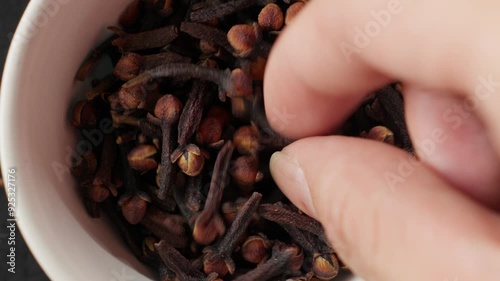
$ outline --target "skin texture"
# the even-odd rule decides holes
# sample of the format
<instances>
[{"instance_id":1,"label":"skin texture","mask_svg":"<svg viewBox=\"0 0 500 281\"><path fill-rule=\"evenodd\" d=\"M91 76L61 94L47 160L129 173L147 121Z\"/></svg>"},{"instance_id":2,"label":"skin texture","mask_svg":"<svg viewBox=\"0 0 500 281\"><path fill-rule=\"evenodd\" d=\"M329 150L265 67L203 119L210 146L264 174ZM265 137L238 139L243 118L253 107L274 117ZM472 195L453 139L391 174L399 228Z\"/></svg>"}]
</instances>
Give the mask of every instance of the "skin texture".
<instances>
[{"instance_id":1,"label":"skin texture","mask_svg":"<svg viewBox=\"0 0 500 281\"><path fill-rule=\"evenodd\" d=\"M356 273L367 280L496 280L500 273L500 218L497 212L500 207L500 71L498 50L500 46L500 20L496 14L500 7L498 1L429 1L399 1L377 0L364 2L331 0L315 0L310 2L285 30L272 51L266 71L264 84L266 112L273 128L284 135L298 140L271 158L271 171L280 188L298 207L321 222L340 256ZM421 162L417 162L398 149L368 140L334 136L323 137L344 121L368 93L395 80L403 82L407 123ZM356 44L357 28L363 30L376 20L374 14L390 16L363 44ZM356 52L346 56L346 43Z\"/></svg>"}]
</instances>

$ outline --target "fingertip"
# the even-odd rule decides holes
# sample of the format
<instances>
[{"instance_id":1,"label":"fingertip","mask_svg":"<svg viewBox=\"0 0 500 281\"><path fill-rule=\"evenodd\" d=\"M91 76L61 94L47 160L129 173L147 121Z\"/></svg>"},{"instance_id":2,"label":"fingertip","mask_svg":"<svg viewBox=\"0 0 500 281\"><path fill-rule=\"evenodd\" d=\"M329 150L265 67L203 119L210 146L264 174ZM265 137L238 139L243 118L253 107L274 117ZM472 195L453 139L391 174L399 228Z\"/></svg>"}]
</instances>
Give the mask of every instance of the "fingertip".
<instances>
[{"instance_id":1,"label":"fingertip","mask_svg":"<svg viewBox=\"0 0 500 281\"><path fill-rule=\"evenodd\" d=\"M457 264L464 264L457 273L467 280L475 280L474 276L487 276L476 266L468 265L464 257L473 256L480 259L477 263L484 264L493 274L498 272L490 261L492 255L496 257L497 235L500 230L499 218L489 210L477 204L449 186L426 165L412 162L407 153L389 145L368 140L336 136L307 138L297 141L271 157L271 171L277 183L290 200L322 223L336 251L355 273L366 278L385 280L433 280L445 273L455 270ZM463 241L483 241L473 249ZM388 181L388 173L399 180L393 185ZM436 263L441 267L435 268Z\"/></svg>"},{"instance_id":2,"label":"fingertip","mask_svg":"<svg viewBox=\"0 0 500 281\"><path fill-rule=\"evenodd\" d=\"M298 162L292 158L287 154L283 152L275 152L270 159L270 171L276 183L289 199L301 210L312 217L316 217L316 212L312 200L307 182L303 171Z\"/></svg>"}]
</instances>

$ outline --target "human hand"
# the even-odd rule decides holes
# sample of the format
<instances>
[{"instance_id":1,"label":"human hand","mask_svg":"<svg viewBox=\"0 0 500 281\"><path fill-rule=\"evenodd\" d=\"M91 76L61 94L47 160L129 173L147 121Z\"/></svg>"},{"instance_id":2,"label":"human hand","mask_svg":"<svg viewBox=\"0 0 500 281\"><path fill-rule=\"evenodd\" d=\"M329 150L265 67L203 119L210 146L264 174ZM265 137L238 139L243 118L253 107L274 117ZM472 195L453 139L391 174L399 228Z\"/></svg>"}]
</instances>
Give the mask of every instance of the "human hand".
<instances>
[{"instance_id":1,"label":"human hand","mask_svg":"<svg viewBox=\"0 0 500 281\"><path fill-rule=\"evenodd\" d=\"M299 140L271 158L271 171L276 182L284 192L299 208L321 222L340 257L357 274L368 280L427 280L431 281L476 280L497 280L500 275L500 217L494 209L500 209L500 71L498 50L500 46L498 10L500 3L493 1L416 1L378 0L361 2L351 1L315 0L310 2L279 39L272 53L267 67L264 86L266 111L271 124L279 133ZM403 81L407 123L422 164L410 161L407 153L390 146L363 139L356 139L338 136L310 137L327 133L344 121L368 93L393 81ZM271 115L277 111L295 115L290 124L281 124L282 120ZM410 163L411 173L401 174L402 163Z\"/></svg>"}]
</instances>

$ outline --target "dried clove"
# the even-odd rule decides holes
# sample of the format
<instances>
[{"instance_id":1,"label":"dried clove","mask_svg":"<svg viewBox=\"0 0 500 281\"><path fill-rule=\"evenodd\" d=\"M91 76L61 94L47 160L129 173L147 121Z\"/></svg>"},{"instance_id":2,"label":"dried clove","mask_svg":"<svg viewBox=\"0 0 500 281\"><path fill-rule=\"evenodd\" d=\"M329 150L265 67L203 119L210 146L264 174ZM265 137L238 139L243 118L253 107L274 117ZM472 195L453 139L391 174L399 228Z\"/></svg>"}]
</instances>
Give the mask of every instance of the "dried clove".
<instances>
[{"instance_id":1,"label":"dried clove","mask_svg":"<svg viewBox=\"0 0 500 281\"><path fill-rule=\"evenodd\" d=\"M142 133L145 137L148 137L153 139L162 137L161 124L157 125L147 119L145 121L144 119L139 121L139 127Z\"/></svg>"},{"instance_id":2,"label":"dried clove","mask_svg":"<svg viewBox=\"0 0 500 281\"><path fill-rule=\"evenodd\" d=\"M110 74L101 79L94 87L85 94L87 100L93 100L98 97L105 94L106 92L111 91L117 86L117 83L118 79L112 74Z\"/></svg>"},{"instance_id":3,"label":"dried clove","mask_svg":"<svg viewBox=\"0 0 500 281\"><path fill-rule=\"evenodd\" d=\"M222 130L223 130L221 122L218 119L209 117L204 119L201 123L198 131L196 137L197 142L203 145L207 145L211 147L217 147L221 144Z\"/></svg>"},{"instance_id":4,"label":"dried clove","mask_svg":"<svg viewBox=\"0 0 500 281\"><path fill-rule=\"evenodd\" d=\"M371 139L389 144L394 145L394 135L392 131L387 128L383 126L374 126L365 136L366 138Z\"/></svg>"},{"instance_id":5,"label":"dried clove","mask_svg":"<svg viewBox=\"0 0 500 281\"><path fill-rule=\"evenodd\" d=\"M186 205L191 211L196 212L200 211L203 202L202 185L202 177L203 176L200 175L193 177L188 177L185 189L185 199Z\"/></svg>"},{"instance_id":6,"label":"dried clove","mask_svg":"<svg viewBox=\"0 0 500 281\"><path fill-rule=\"evenodd\" d=\"M157 11L161 16L166 17L170 15L173 11L173 0L152 0L153 5L157 10Z\"/></svg>"},{"instance_id":7,"label":"dried clove","mask_svg":"<svg viewBox=\"0 0 500 281\"><path fill-rule=\"evenodd\" d=\"M227 2L216 5L209 6L195 11L191 12L190 16L190 20L194 22L208 22L215 18L220 18L237 12L252 6L257 5L267 5L265 4L276 2L276 0L232 0Z\"/></svg>"},{"instance_id":8,"label":"dried clove","mask_svg":"<svg viewBox=\"0 0 500 281\"><path fill-rule=\"evenodd\" d=\"M254 23L253 25L249 25L243 24L235 25L229 30L227 35L227 39L235 51L234 55L238 57L245 58L252 56L261 56L267 58L270 52L271 45L263 40L262 33L258 24Z\"/></svg>"},{"instance_id":9,"label":"dried clove","mask_svg":"<svg viewBox=\"0 0 500 281\"><path fill-rule=\"evenodd\" d=\"M180 213L185 219L188 223L191 230L193 230L195 220L199 213L199 212L193 210L187 206L186 202L186 196L185 191L182 187L182 183L178 183L184 181L183 178L184 178L182 174L178 174L177 181L173 189L173 196L177 204Z\"/></svg>"},{"instance_id":10,"label":"dried clove","mask_svg":"<svg viewBox=\"0 0 500 281\"><path fill-rule=\"evenodd\" d=\"M240 69L235 69L232 71L227 70L225 71L188 64L177 64L168 64L146 71L123 85L122 88L127 89L137 87L153 79L164 77L181 77L196 78L209 81L215 83L220 87L220 91L224 97L227 96L231 97L246 96L251 95L253 91L251 77Z\"/></svg>"},{"instance_id":11,"label":"dried clove","mask_svg":"<svg viewBox=\"0 0 500 281\"><path fill-rule=\"evenodd\" d=\"M141 85L136 85L138 86L127 88L121 87L118 93L118 101L121 107L127 110L134 110L139 108L143 108L146 102L148 93L147 89Z\"/></svg>"},{"instance_id":12,"label":"dried clove","mask_svg":"<svg viewBox=\"0 0 500 281\"><path fill-rule=\"evenodd\" d=\"M116 138L116 144L119 144L117 145L133 142L137 140L137 133L132 131L128 131L130 132L118 133L118 135Z\"/></svg>"},{"instance_id":13,"label":"dried clove","mask_svg":"<svg viewBox=\"0 0 500 281\"><path fill-rule=\"evenodd\" d=\"M158 166L158 164L154 158L151 158L157 154L157 148L152 145L139 145L131 150L127 156L130 167L135 170L143 172L156 169Z\"/></svg>"},{"instance_id":14,"label":"dried clove","mask_svg":"<svg viewBox=\"0 0 500 281\"><path fill-rule=\"evenodd\" d=\"M266 219L277 223L283 225L290 225L317 235L324 238L324 233L321 224L317 221L307 216L291 210L284 207L282 203L279 202L274 204L262 204L259 208L258 214Z\"/></svg>"},{"instance_id":15,"label":"dried clove","mask_svg":"<svg viewBox=\"0 0 500 281\"><path fill-rule=\"evenodd\" d=\"M164 53L154 54L142 56L136 53L130 53L124 54L114 67L113 74L118 78L124 81L127 81L135 77L140 73L146 70L152 69L164 64L173 63L189 63L192 59L170 52L162 52Z\"/></svg>"},{"instance_id":16,"label":"dried clove","mask_svg":"<svg viewBox=\"0 0 500 281\"><path fill-rule=\"evenodd\" d=\"M194 268L186 258L167 242L164 240L162 240L158 243L154 245L164 263L168 266L168 268L175 272L177 279L181 281L212 281L216 279L218 275L213 274L206 276L202 273Z\"/></svg>"},{"instance_id":17,"label":"dried clove","mask_svg":"<svg viewBox=\"0 0 500 281\"><path fill-rule=\"evenodd\" d=\"M166 26L153 30L151 30L133 34L129 34L117 27L110 27L108 28L119 36L119 37L113 40L112 44L120 49L122 53L125 53L137 51L157 48L165 46L177 38L178 34L177 26Z\"/></svg>"},{"instance_id":18,"label":"dried clove","mask_svg":"<svg viewBox=\"0 0 500 281\"><path fill-rule=\"evenodd\" d=\"M185 219L181 216L165 212L155 207L149 206L140 223L143 225L153 233L153 234L161 239L167 239L171 245L177 248L183 248L187 246L188 242L188 238L186 235L185 227L186 223Z\"/></svg>"},{"instance_id":19,"label":"dried clove","mask_svg":"<svg viewBox=\"0 0 500 281\"><path fill-rule=\"evenodd\" d=\"M143 63L143 59L140 55L133 53L128 53L123 55L121 59L118 61L113 70L113 74L120 79L124 81L127 81L137 76L141 69Z\"/></svg>"},{"instance_id":20,"label":"dried clove","mask_svg":"<svg viewBox=\"0 0 500 281\"><path fill-rule=\"evenodd\" d=\"M153 69L159 66L172 63L190 63L191 59L188 57L183 56L176 53L170 52L162 52L162 53L146 55L142 56L142 66L141 71L145 71L148 70Z\"/></svg>"},{"instance_id":21,"label":"dried clove","mask_svg":"<svg viewBox=\"0 0 500 281\"><path fill-rule=\"evenodd\" d=\"M123 217L131 224L134 225L140 222L144 217L148 208L147 203L148 200L145 195L141 193L135 194L126 194L122 195L122 196L118 202L118 204L121 208Z\"/></svg>"},{"instance_id":22,"label":"dried clove","mask_svg":"<svg viewBox=\"0 0 500 281\"><path fill-rule=\"evenodd\" d=\"M142 183L141 190L143 191L148 195L150 199L150 203L154 206L164 211L169 212L174 212L177 208L177 204L173 198L171 197L167 197L163 199L159 199L158 196L158 188L155 186L148 184L144 183L143 185Z\"/></svg>"},{"instance_id":23,"label":"dried clove","mask_svg":"<svg viewBox=\"0 0 500 281\"><path fill-rule=\"evenodd\" d=\"M197 218L195 222L193 233L193 238L200 244L206 245L211 243L219 236L225 232L225 225L219 213L219 209L224 189L227 184L228 172L230 161L234 148L232 142L228 141L220 150L216 160L211 180L209 193L204 208Z\"/></svg>"},{"instance_id":24,"label":"dried clove","mask_svg":"<svg viewBox=\"0 0 500 281\"><path fill-rule=\"evenodd\" d=\"M78 128L88 128L95 127L97 123L97 110L95 104L89 101L78 101L73 110L73 115L71 123L73 127Z\"/></svg>"},{"instance_id":25,"label":"dried clove","mask_svg":"<svg viewBox=\"0 0 500 281\"><path fill-rule=\"evenodd\" d=\"M261 194L255 192L240 210L227 233L219 244L213 247L209 246L204 249L205 256L204 257L204 272L208 274L215 272L220 276L224 276L229 273L234 274L236 267L231 257L231 256L241 236L245 233L254 213L257 209L262 196Z\"/></svg>"},{"instance_id":26,"label":"dried clove","mask_svg":"<svg viewBox=\"0 0 500 281\"><path fill-rule=\"evenodd\" d=\"M404 114L404 105L403 100L400 93L391 86L389 86L384 88L377 92L377 97L381 105L387 114L386 121L388 126L392 131L396 133L397 138L403 143L403 148L410 153L414 152L412 143L406 126Z\"/></svg>"},{"instance_id":27,"label":"dried clove","mask_svg":"<svg viewBox=\"0 0 500 281\"><path fill-rule=\"evenodd\" d=\"M121 14L119 18L119 24L125 27L130 27L134 25L138 20L140 16L143 7L142 4L142 0L134 0L133 2L129 4L126 8Z\"/></svg>"},{"instance_id":28,"label":"dried clove","mask_svg":"<svg viewBox=\"0 0 500 281\"><path fill-rule=\"evenodd\" d=\"M271 241L270 241L262 234L251 236L245 240L242 246L242 250L241 251L243 259L251 263L260 264L265 262L269 257L269 251L272 245Z\"/></svg>"},{"instance_id":29,"label":"dried clove","mask_svg":"<svg viewBox=\"0 0 500 281\"><path fill-rule=\"evenodd\" d=\"M255 126L243 126L234 132L233 139L235 148L239 153L244 154L248 154L253 155L257 154L260 146L259 141L259 132Z\"/></svg>"},{"instance_id":30,"label":"dried clove","mask_svg":"<svg viewBox=\"0 0 500 281\"><path fill-rule=\"evenodd\" d=\"M227 50L228 52L232 53L234 50L228 42L226 32L211 26L203 24L190 22L182 22L180 28L180 30L185 33L186 33L195 38L203 40L211 44L220 46Z\"/></svg>"},{"instance_id":31,"label":"dried clove","mask_svg":"<svg viewBox=\"0 0 500 281\"><path fill-rule=\"evenodd\" d=\"M110 193L109 189L101 185L90 185L88 188L89 197L95 202L98 203L100 203L104 201L109 197Z\"/></svg>"},{"instance_id":32,"label":"dried clove","mask_svg":"<svg viewBox=\"0 0 500 281\"><path fill-rule=\"evenodd\" d=\"M125 126L130 126L137 127L141 124L140 123L141 120L132 116L126 115L121 114L115 111L111 111L111 117L113 125L113 127L117 128Z\"/></svg>"},{"instance_id":33,"label":"dried clove","mask_svg":"<svg viewBox=\"0 0 500 281\"><path fill-rule=\"evenodd\" d=\"M254 269L234 279L236 281L250 281L259 280L263 281L271 279L273 277L284 274L291 269L296 269L299 264L301 267L301 260L303 259L303 255L299 248L292 246L283 245L279 243L276 243L273 248L273 252L270 259L264 263L258 266Z\"/></svg>"},{"instance_id":34,"label":"dried clove","mask_svg":"<svg viewBox=\"0 0 500 281\"><path fill-rule=\"evenodd\" d=\"M233 180L238 186L241 190L243 194L247 194L251 189L255 183L259 181L262 177L262 173L259 172L259 162L256 156L253 155L239 156L233 163L231 171L231 175Z\"/></svg>"},{"instance_id":35,"label":"dried clove","mask_svg":"<svg viewBox=\"0 0 500 281\"><path fill-rule=\"evenodd\" d=\"M165 198L170 192L171 184L171 179L173 176L173 167L170 158L172 143L171 137L172 131L171 127L177 122L181 113L182 104L177 98L171 95L166 95L157 102L155 109L155 114L161 121L161 125L163 136L161 161L158 174L160 175L159 185L160 189L158 196L161 199Z\"/></svg>"},{"instance_id":36,"label":"dried clove","mask_svg":"<svg viewBox=\"0 0 500 281\"><path fill-rule=\"evenodd\" d=\"M115 164L117 153L116 143L115 142L112 135L108 134L104 136L103 150L101 154L100 163L93 181L93 186L102 186L108 188L115 196L117 192L113 183L112 176L113 168Z\"/></svg>"},{"instance_id":37,"label":"dried clove","mask_svg":"<svg viewBox=\"0 0 500 281\"><path fill-rule=\"evenodd\" d=\"M305 233L301 230L291 225L284 225L283 227L298 244L303 248L307 255L308 264L307 266L315 277L320 280L331 280L338 275L340 268L339 263L331 248L313 236L313 234Z\"/></svg>"},{"instance_id":38,"label":"dried clove","mask_svg":"<svg viewBox=\"0 0 500 281\"><path fill-rule=\"evenodd\" d=\"M271 31L277 31L281 29L283 25L284 21L284 16L282 10L276 3L272 3L265 6L261 11L258 16L258 24L262 30Z\"/></svg>"},{"instance_id":39,"label":"dried clove","mask_svg":"<svg viewBox=\"0 0 500 281\"><path fill-rule=\"evenodd\" d=\"M205 163L205 158L207 157L204 152L201 151L199 147L193 144L190 144L186 146L182 146L177 149L171 154L170 161L173 163L177 162L179 167L183 173L189 176L194 177L200 174L204 167Z\"/></svg>"},{"instance_id":40,"label":"dried clove","mask_svg":"<svg viewBox=\"0 0 500 281\"><path fill-rule=\"evenodd\" d=\"M91 152L83 155L81 161L75 166L71 167L71 171L72 175L78 179L82 185L90 184L93 181L95 173L97 170L97 166L98 164L96 154L93 152Z\"/></svg>"},{"instance_id":41,"label":"dried clove","mask_svg":"<svg viewBox=\"0 0 500 281\"><path fill-rule=\"evenodd\" d=\"M106 134L103 142L94 145L70 171L77 180L83 203L91 217L99 217L102 208L116 225L127 244L140 261L155 269L161 281L240 280L284 280L297 281L330 280L343 270L347 270L331 247L319 222L302 213L289 201L272 180L268 162L273 152L280 150L292 142L271 130L264 107L263 79L270 47L306 4L307 0L206 0L184 1L162 0L131 0L119 19L121 27L110 27L115 34L92 52L79 69L77 78L83 80L102 57L108 56L113 66L101 79L92 81L92 88L85 93L85 100L76 103L71 109L70 123L87 137L89 131L111 119L114 132ZM370 94L336 133L379 140L412 151L404 119L401 85L395 84Z\"/></svg>"},{"instance_id":42,"label":"dried clove","mask_svg":"<svg viewBox=\"0 0 500 281\"><path fill-rule=\"evenodd\" d=\"M188 98L186 102L182 112L180 116L178 127L178 141L177 141L180 146L185 146L198 129L202 118L204 108L203 103L205 99L206 93L205 85L198 81L193 84L192 90L189 93Z\"/></svg>"}]
</instances>

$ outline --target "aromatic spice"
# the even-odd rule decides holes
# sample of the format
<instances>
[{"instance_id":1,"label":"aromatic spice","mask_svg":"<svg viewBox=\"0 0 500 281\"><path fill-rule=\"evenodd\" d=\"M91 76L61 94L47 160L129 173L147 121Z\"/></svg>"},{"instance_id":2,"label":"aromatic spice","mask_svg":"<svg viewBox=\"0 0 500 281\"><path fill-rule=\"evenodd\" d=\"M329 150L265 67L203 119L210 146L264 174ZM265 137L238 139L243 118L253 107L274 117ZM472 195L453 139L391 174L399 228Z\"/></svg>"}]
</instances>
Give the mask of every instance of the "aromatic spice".
<instances>
[{"instance_id":1,"label":"aromatic spice","mask_svg":"<svg viewBox=\"0 0 500 281\"><path fill-rule=\"evenodd\" d=\"M273 31L277 31L281 29L283 25L284 21L284 17L283 12L280 7L276 4L272 3L267 5L263 8L259 14L258 19L258 23L260 27L264 30Z\"/></svg>"},{"instance_id":2,"label":"aromatic spice","mask_svg":"<svg viewBox=\"0 0 500 281\"><path fill-rule=\"evenodd\" d=\"M333 280L341 270L347 270L330 246L320 223L299 211L280 191L270 176L268 164L271 154L292 142L271 130L265 115L262 90L264 71L270 49L283 28L299 13L307 1L247 0L208 1L134 0L124 11L119 20L121 27L110 27L115 34L91 52L77 73L77 80L84 80L104 55L109 55L114 66L111 72L92 83L93 87L73 106L70 123L79 130L95 131L104 123L112 124L113 131L92 147L71 170L78 183L83 203L91 217L100 217L102 209L116 226L123 239L137 258L157 271L159 280L197 281L202 280L288 280L292 281ZM363 104L339 130L346 135L368 138L413 151L405 124L400 86L388 86L367 98Z\"/></svg>"},{"instance_id":3,"label":"aromatic spice","mask_svg":"<svg viewBox=\"0 0 500 281\"><path fill-rule=\"evenodd\" d=\"M195 224L193 232L193 237L196 242L200 244L207 245L213 242L218 237L225 233L225 225L220 215L219 211L224 190L227 184L228 172L230 161L234 148L231 141L227 141L225 145L221 149L218 154L215 164L210 184L210 188L204 208L197 218Z\"/></svg>"},{"instance_id":4,"label":"aromatic spice","mask_svg":"<svg viewBox=\"0 0 500 281\"><path fill-rule=\"evenodd\" d=\"M161 120L162 138L162 148L161 161L158 172L159 178L159 191L158 195L160 199L164 199L169 192L171 185L171 180L173 176L173 167L170 161L170 155L172 152L172 144L171 140L172 130L172 126L178 121L181 111L182 103L174 96L170 95L166 95L157 101L154 112L157 118Z\"/></svg>"},{"instance_id":5,"label":"aromatic spice","mask_svg":"<svg viewBox=\"0 0 500 281\"><path fill-rule=\"evenodd\" d=\"M173 26L168 26L157 29L134 34L129 34L118 28L114 27L110 27L110 31L111 30L116 33L119 37L111 42L113 45L118 47L120 51L124 53L143 50L152 49L165 46L177 38L178 34L177 27Z\"/></svg>"}]
</instances>

